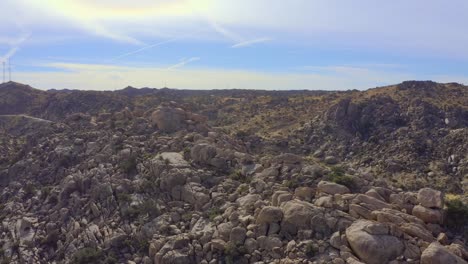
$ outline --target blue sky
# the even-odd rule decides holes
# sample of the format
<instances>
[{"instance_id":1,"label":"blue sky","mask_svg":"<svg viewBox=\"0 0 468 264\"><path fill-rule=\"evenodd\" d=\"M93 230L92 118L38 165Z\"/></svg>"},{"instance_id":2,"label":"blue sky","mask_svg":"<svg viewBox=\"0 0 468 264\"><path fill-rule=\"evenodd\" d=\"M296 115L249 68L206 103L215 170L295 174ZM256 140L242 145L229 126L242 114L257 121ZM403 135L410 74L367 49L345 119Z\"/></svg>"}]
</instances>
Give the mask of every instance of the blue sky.
<instances>
[{"instance_id":1,"label":"blue sky","mask_svg":"<svg viewBox=\"0 0 468 264\"><path fill-rule=\"evenodd\" d=\"M282 0L99 0L1 0L0 5L0 16L3 20L0 30L0 61L12 60L13 80L44 89L59 88L106 90L119 89L129 85L137 87L164 87L195 89L238 88L249 89L322 89L326 90L363 89L400 82L411 79L468 83L468 16L468 2L464 0L442 1L429 0L393 1Z\"/></svg>"}]
</instances>

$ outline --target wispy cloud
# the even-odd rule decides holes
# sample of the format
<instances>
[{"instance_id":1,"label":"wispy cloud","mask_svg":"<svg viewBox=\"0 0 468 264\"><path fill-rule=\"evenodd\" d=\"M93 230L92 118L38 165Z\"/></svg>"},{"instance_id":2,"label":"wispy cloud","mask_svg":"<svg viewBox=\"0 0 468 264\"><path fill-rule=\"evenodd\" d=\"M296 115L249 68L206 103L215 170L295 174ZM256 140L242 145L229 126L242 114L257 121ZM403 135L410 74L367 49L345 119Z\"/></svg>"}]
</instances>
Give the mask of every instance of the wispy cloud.
<instances>
[{"instance_id":1,"label":"wispy cloud","mask_svg":"<svg viewBox=\"0 0 468 264\"><path fill-rule=\"evenodd\" d=\"M144 44L144 43L137 39L127 35L119 33L115 31L110 30L99 23L100 22L94 21L86 21L81 23L81 26L85 29L95 34L95 35L115 40L115 41L133 44L136 45L140 45Z\"/></svg>"},{"instance_id":2,"label":"wispy cloud","mask_svg":"<svg viewBox=\"0 0 468 264\"><path fill-rule=\"evenodd\" d=\"M233 48L238 48L247 47L255 44L262 43L266 42L271 41L271 38L256 38L258 39L254 39L240 42L235 44L230 47Z\"/></svg>"},{"instance_id":3,"label":"wispy cloud","mask_svg":"<svg viewBox=\"0 0 468 264\"><path fill-rule=\"evenodd\" d=\"M240 36L229 30L220 24L214 21L210 21L210 23L213 29L217 32L231 41L240 42L242 41L242 38Z\"/></svg>"},{"instance_id":4,"label":"wispy cloud","mask_svg":"<svg viewBox=\"0 0 468 264\"><path fill-rule=\"evenodd\" d=\"M0 62L4 62L6 61L16 54L16 53L20 48L21 44L25 42L31 35L32 34L24 34L19 37L14 39L10 39L9 43L11 47L10 48L7 53L0 57Z\"/></svg>"},{"instance_id":5,"label":"wispy cloud","mask_svg":"<svg viewBox=\"0 0 468 264\"><path fill-rule=\"evenodd\" d=\"M186 59L180 60L182 61L178 63L167 68L169 70L173 70L184 66L189 63L200 60L200 58L198 57L192 57L188 59Z\"/></svg>"}]
</instances>

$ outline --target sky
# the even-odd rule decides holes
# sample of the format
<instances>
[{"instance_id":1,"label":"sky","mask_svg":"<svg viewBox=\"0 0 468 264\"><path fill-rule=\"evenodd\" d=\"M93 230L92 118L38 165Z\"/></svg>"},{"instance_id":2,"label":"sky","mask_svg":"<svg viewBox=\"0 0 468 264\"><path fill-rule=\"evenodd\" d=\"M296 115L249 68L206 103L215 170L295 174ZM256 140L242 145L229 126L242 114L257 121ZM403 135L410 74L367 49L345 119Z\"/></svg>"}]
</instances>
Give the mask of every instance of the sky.
<instances>
[{"instance_id":1,"label":"sky","mask_svg":"<svg viewBox=\"0 0 468 264\"><path fill-rule=\"evenodd\" d=\"M406 80L432 80L440 82L456 82L468 84L468 0L395 0L391 1L355 0L149 0L0 0L0 61L11 62L13 81L24 83L40 89L57 89L110 90L121 89L127 86L140 87L195 89L288 89L333 90L364 89L399 83Z\"/></svg>"}]
</instances>

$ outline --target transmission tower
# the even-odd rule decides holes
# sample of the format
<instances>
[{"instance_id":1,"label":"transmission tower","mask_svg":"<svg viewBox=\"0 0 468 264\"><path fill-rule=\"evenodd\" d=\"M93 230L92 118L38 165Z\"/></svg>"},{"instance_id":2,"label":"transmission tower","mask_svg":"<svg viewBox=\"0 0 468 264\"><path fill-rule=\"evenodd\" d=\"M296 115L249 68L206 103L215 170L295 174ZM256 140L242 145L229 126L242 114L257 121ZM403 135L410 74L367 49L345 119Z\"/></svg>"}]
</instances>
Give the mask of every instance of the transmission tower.
<instances>
[{"instance_id":1,"label":"transmission tower","mask_svg":"<svg viewBox=\"0 0 468 264\"><path fill-rule=\"evenodd\" d=\"M10 83L11 81L11 61L12 60L8 59L8 64L9 78Z\"/></svg>"}]
</instances>

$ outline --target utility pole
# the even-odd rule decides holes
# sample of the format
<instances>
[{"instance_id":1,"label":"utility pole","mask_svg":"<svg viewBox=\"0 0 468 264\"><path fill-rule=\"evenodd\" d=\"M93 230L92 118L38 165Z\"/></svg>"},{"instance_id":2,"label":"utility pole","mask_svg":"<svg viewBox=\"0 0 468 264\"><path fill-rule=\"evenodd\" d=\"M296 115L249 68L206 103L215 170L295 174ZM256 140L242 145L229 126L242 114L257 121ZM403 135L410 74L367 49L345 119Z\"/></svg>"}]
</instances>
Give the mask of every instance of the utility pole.
<instances>
[{"instance_id":1,"label":"utility pole","mask_svg":"<svg viewBox=\"0 0 468 264\"><path fill-rule=\"evenodd\" d=\"M8 59L8 63L9 67L8 65L9 75L9 80L11 83L11 61L12 60Z\"/></svg>"},{"instance_id":2,"label":"utility pole","mask_svg":"<svg viewBox=\"0 0 468 264\"><path fill-rule=\"evenodd\" d=\"M3 82L1 83L5 83L5 61L1 62L3 63Z\"/></svg>"}]
</instances>

